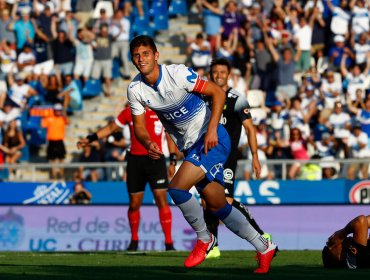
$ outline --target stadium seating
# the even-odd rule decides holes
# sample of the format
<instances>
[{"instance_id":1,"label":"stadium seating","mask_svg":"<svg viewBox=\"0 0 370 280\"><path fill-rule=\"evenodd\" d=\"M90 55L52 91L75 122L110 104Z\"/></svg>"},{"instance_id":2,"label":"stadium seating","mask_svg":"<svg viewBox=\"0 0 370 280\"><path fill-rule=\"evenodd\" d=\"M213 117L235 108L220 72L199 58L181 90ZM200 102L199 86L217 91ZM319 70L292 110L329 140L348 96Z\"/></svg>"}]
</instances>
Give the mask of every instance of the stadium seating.
<instances>
[{"instance_id":1,"label":"stadium seating","mask_svg":"<svg viewBox=\"0 0 370 280\"><path fill-rule=\"evenodd\" d=\"M169 15L173 16L174 15L182 15L186 16L187 14L187 5L186 0L171 0L171 1L168 11L169 9Z\"/></svg>"},{"instance_id":2,"label":"stadium seating","mask_svg":"<svg viewBox=\"0 0 370 280\"><path fill-rule=\"evenodd\" d=\"M115 79L119 77L120 75L120 60L118 58L114 58L113 60L112 67L112 79Z\"/></svg>"},{"instance_id":3,"label":"stadium seating","mask_svg":"<svg viewBox=\"0 0 370 280\"><path fill-rule=\"evenodd\" d=\"M157 31L162 30L168 30L169 24L169 15L166 1L162 0L156 0L152 2L152 4L151 8L149 12L150 15L153 16L153 29Z\"/></svg>"},{"instance_id":4,"label":"stadium seating","mask_svg":"<svg viewBox=\"0 0 370 280\"><path fill-rule=\"evenodd\" d=\"M21 152L22 154L20 159L18 160L21 162L28 162L30 158L29 146L27 144L22 148Z\"/></svg>"},{"instance_id":5,"label":"stadium seating","mask_svg":"<svg viewBox=\"0 0 370 280\"><path fill-rule=\"evenodd\" d=\"M30 145L38 147L42 145L47 143L46 134L46 129L40 127L40 128L32 130L31 132L31 136L29 142Z\"/></svg>"},{"instance_id":6,"label":"stadium seating","mask_svg":"<svg viewBox=\"0 0 370 280\"><path fill-rule=\"evenodd\" d=\"M1 168L0 171L0 181L8 179L9 175L9 171L8 168Z\"/></svg>"},{"instance_id":7,"label":"stadium seating","mask_svg":"<svg viewBox=\"0 0 370 280\"><path fill-rule=\"evenodd\" d=\"M102 85L100 80L90 79L88 80L87 80L83 88L82 93L82 97L92 97L100 95L102 91Z\"/></svg>"}]
</instances>

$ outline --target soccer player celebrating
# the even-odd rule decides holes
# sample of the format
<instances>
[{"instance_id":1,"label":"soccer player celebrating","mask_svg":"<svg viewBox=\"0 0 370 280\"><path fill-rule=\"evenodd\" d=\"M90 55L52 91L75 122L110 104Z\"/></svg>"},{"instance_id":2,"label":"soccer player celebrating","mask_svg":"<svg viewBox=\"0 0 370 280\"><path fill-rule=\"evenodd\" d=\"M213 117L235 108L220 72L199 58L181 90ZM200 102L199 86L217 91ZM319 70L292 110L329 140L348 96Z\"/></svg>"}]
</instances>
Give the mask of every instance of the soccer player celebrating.
<instances>
[{"instance_id":1,"label":"soccer player celebrating","mask_svg":"<svg viewBox=\"0 0 370 280\"><path fill-rule=\"evenodd\" d=\"M131 138L131 144L130 151L126 154L127 166L127 186L129 194L130 203L128 213L128 217L131 230L131 241L127 249L129 251L135 251L138 249L139 239L138 231L140 223L140 208L143 198L146 184L148 181L153 193L155 202L159 210L159 215L160 221L165 237L165 247L166 251L170 251L175 250L173 245L171 228L172 224L172 215L170 207L168 205L166 193L168 186L167 170L165 160L163 155L155 159L149 158L147 149L144 148L137 139L133 130L132 118L130 108L128 107L120 112L115 121L108 124L94 133L81 140L77 143L78 148L88 145L92 142L110 135L117 130L128 124L130 128ZM144 116L147 130L152 140L160 151L162 138L164 131L163 127L156 114L152 110L147 109ZM175 170L176 163L170 165L168 174L172 176Z\"/></svg>"},{"instance_id":2,"label":"soccer player celebrating","mask_svg":"<svg viewBox=\"0 0 370 280\"><path fill-rule=\"evenodd\" d=\"M254 171L257 179L259 179L261 170L257 152L257 142L255 129L251 119L250 108L247 100L236 91L228 86L228 81L231 70L231 66L227 59L223 58L219 58L212 61L210 68L210 79L224 90L223 94L226 95L226 100L221 118L221 122L226 129L230 137L232 147L237 147L240 139L241 131L243 126L247 134L252 156L252 168ZM224 180L226 197L227 201L240 211L248 220L253 227L262 235L267 239L271 239L270 235L261 230L247 208L239 202L233 199L234 193L234 187L235 173L237 165L237 149L231 149L230 154L224 166ZM209 211L205 210L204 214L208 229L217 238L219 219ZM220 251L216 245L206 258L216 258L220 256ZM206 97L207 102L211 103L208 97Z\"/></svg>"},{"instance_id":3,"label":"soccer player celebrating","mask_svg":"<svg viewBox=\"0 0 370 280\"><path fill-rule=\"evenodd\" d=\"M322 259L325 268L347 268L351 269L364 268L370 268L370 242L369 237L370 219L370 215L360 215L352 220L343 228L337 231L330 236L322 252ZM353 236L347 236L353 233Z\"/></svg>"},{"instance_id":4,"label":"soccer player celebrating","mask_svg":"<svg viewBox=\"0 0 370 280\"><path fill-rule=\"evenodd\" d=\"M207 254L215 245L217 241L214 235L208 231L203 215L202 209L195 197L189 192L190 188L195 185L206 201L208 209L221 220L232 231L240 237L250 242L258 252L259 266L254 272L259 273L268 273L271 262L277 250L277 246L260 235L239 210L227 203L223 186L223 165L226 161L231 149L230 139L224 127L219 122L225 101L225 95L220 87L214 83L201 80L193 70L183 65L158 65L159 54L152 38L141 35L133 39L130 44L131 60L140 73L133 79L128 88L128 99L132 114L135 135L140 142L148 151L149 156L154 159L162 158L162 153L158 146L153 140L147 130L145 122L145 108L148 107L156 112L162 123L179 150L184 152L185 159L170 183L168 191L172 199L182 212L185 218L196 233L198 240L193 250L183 264L190 268L198 265L203 262ZM199 95L211 96L212 100L211 111Z\"/></svg>"}]
</instances>

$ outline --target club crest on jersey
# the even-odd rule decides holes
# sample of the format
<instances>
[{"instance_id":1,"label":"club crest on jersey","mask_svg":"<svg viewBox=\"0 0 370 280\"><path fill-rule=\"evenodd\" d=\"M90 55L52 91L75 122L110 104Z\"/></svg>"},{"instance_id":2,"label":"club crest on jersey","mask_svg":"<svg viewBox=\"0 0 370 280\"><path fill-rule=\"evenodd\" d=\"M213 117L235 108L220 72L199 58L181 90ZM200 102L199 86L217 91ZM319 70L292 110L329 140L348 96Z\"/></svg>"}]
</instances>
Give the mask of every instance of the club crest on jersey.
<instances>
[{"instance_id":1,"label":"club crest on jersey","mask_svg":"<svg viewBox=\"0 0 370 280\"><path fill-rule=\"evenodd\" d=\"M246 114L250 114L250 110L246 108L245 110L244 108L244 113Z\"/></svg>"}]
</instances>

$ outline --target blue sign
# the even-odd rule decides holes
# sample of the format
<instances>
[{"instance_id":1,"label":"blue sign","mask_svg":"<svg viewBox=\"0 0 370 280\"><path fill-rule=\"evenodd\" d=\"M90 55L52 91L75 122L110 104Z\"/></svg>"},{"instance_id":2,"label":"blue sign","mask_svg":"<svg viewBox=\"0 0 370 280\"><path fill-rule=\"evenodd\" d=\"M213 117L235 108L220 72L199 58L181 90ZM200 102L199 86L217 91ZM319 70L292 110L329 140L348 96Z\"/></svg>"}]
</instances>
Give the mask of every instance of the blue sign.
<instances>
[{"instance_id":1,"label":"blue sign","mask_svg":"<svg viewBox=\"0 0 370 280\"><path fill-rule=\"evenodd\" d=\"M234 197L238 200L249 205L258 204L370 204L370 181L329 180L313 181L302 181L298 180L290 181L244 181L236 181ZM73 191L74 182L52 182L46 183L0 183L0 204L13 204L18 205L25 204L29 205L46 204L68 204ZM126 182L84 182L86 189L90 191L92 195L92 204L106 205L115 204L129 204L129 198ZM148 205L154 205L154 198L148 185L144 193L143 204ZM192 191L199 199L199 196L193 188ZM168 197L169 201L172 202L169 196Z\"/></svg>"}]
</instances>

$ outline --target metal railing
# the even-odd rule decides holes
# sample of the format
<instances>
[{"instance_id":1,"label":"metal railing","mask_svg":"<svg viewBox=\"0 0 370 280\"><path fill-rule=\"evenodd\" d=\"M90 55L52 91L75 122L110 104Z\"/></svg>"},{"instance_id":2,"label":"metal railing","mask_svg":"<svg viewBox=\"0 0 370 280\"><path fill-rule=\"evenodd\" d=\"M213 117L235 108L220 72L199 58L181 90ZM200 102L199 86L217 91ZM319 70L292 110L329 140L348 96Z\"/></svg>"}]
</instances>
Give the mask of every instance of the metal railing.
<instances>
[{"instance_id":1,"label":"metal railing","mask_svg":"<svg viewBox=\"0 0 370 280\"><path fill-rule=\"evenodd\" d=\"M370 158L365 159L336 159L332 161L326 160L324 161L319 159L302 161L288 159L274 160L269 160L261 161L261 165L267 164L268 168L280 168L281 176L274 179L278 179L287 180L289 167L293 164L299 163L302 166L306 164L314 164L330 166L337 166L341 170L337 178L346 178L346 169L352 164L370 164ZM8 177L2 176L2 181L24 181L31 182L50 181L50 177L46 176L52 167L52 163L21 163L19 164L5 164L0 167L0 173L7 169L15 170L16 175ZM122 175L125 171L126 162L106 162L86 163L70 162L68 163L59 163L55 164L55 168L64 168L66 176L65 177L66 180L72 180L72 174L82 166L85 168L104 168L107 172L106 180L111 181L122 181ZM245 164L251 164L250 160L239 160L236 175L236 179L241 179Z\"/></svg>"}]
</instances>

